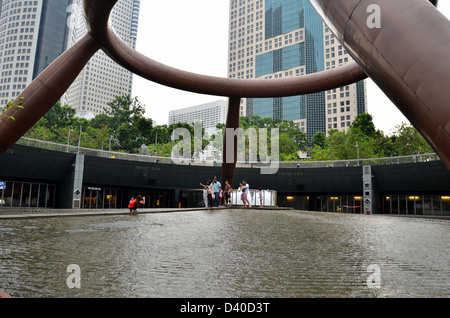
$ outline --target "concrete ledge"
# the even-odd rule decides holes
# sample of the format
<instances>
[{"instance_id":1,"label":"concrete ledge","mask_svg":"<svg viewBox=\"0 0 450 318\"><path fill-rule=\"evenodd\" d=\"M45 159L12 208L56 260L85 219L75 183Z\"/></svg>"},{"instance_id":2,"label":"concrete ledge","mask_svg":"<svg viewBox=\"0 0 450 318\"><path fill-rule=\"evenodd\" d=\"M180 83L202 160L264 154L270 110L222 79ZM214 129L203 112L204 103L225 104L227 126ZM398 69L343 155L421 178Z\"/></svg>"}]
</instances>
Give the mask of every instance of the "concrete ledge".
<instances>
[{"instance_id":1,"label":"concrete ledge","mask_svg":"<svg viewBox=\"0 0 450 318\"><path fill-rule=\"evenodd\" d=\"M77 209L10 209L0 210L0 219L15 219L38 218L65 217L97 216L126 215L148 214L155 213L163 213L188 212L209 210L210 211L216 211L228 209L241 209L242 206L234 206L230 208L223 207L210 209L208 208L167 208L139 209L137 213L130 213L128 209L112 210L99 210ZM293 210L292 208L286 207L252 207L251 210Z\"/></svg>"}]
</instances>

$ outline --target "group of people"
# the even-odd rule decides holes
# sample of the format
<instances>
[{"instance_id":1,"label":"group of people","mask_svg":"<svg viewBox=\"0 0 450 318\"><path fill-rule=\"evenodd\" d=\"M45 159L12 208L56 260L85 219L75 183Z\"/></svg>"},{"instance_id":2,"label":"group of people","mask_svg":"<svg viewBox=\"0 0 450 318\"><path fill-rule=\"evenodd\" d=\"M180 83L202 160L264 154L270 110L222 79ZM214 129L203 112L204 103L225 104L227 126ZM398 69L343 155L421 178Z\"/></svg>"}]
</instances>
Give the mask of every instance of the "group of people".
<instances>
[{"instance_id":1,"label":"group of people","mask_svg":"<svg viewBox=\"0 0 450 318\"><path fill-rule=\"evenodd\" d=\"M203 198L205 203L205 207L209 208L218 207L222 206L223 204L227 207L231 207L231 197L232 189L230 185L228 180L226 180L224 188L222 188L221 182L218 181L216 175L211 183L209 179L205 185L201 183L200 184L203 188Z\"/></svg>"},{"instance_id":2,"label":"group of people","mask_svg":"<svg viewBox=\"0 0 450 318\"><path fill-rule=\"evenodd\" d=\"M200 184L203 188L203 197L206 208L220 207L222 206L231 207L231 195L233 190L227 179L225 182L225 186L222 190L222 186L215 176L212 182L209 179L205 185L201 183ZM243 203L243 208L251 208L252 206L248 198L248 194L250 189L249 184L244 179L239 185L238 193L241 192L241 200ZM258 196L260 203L260 207L262 207L262 203L263 201L261 187L258 190Z\"/></svg>"},{"instance_id":3,"label":"group of people","mask_svg":"<svg viewBox=\"0 0 450 318\"><path fill-rule=\"evenodd\" d=\"M233 190L228 180L225 181L225 186L222 188L221 182L218 181L216 175L212 181L208 180L206 185L199 183L203 188L203 197L206 208L220 207L222 206L231 207L231 195ZM242 180L239 184L238 193L242 193L241 194L240 198L243 203L243 208L251 208L252 206L248 198L248 194L250 189L249 185L246 180ZM136 198L132 198L129 203L128 207L132 213L137 212L137 208L146 203L145 202L145 197L137 194ZM262 207L262 203L263 201L261 188L259 188L257 193L260 203L260 207Z\"/></svg>"}]
</instances>

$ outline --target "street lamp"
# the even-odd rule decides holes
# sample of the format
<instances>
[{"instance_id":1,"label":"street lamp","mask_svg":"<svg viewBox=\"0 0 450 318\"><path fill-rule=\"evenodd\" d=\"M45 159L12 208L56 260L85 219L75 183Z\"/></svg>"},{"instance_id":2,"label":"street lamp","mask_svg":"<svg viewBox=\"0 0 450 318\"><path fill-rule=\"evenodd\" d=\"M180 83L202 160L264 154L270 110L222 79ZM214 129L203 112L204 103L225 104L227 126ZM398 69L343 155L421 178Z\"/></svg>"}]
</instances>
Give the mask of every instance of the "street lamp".
<instances>
[{"instance_id":1,"label":"street lamp","mask_svg":"<svg viewBox=\"0 0 450 318\"><path fill-rule=\"evenodd\" d=\"M357 164L359 167L359 146L358 141L356 141L357 155Z\"/></svg>"},{"instance_id":2,"label":"street lamp","mask_svg":"<svg viewBox=\"0 0 450 318\"><path fill-rule=\"evenodd\" d=\"M332 161L332 147L331 142L329 146L330 148L330 161Z\"/></svg>"},{"instance_id":3,"label":"street lamp","mask_svg":"<svg viewBox=\"0 0 450 318\"><path fill-rule=\"evenodd\" d=\"M81 136L82 130L82 126L80 123L80 132L78 144L78 154L80 149Z\"/></svg>"},{"instance_id":4,"label":"street lamp","mask_svg":"<svg viewBox=\"0 0 450 318\"><path fill-rule=\"evenodd\" d=\"M71 131L73 131L73 127L71 125L68 131L68 137L67 148L67 152L69 152L70 135Z\"/></svg>"}]
</instances>

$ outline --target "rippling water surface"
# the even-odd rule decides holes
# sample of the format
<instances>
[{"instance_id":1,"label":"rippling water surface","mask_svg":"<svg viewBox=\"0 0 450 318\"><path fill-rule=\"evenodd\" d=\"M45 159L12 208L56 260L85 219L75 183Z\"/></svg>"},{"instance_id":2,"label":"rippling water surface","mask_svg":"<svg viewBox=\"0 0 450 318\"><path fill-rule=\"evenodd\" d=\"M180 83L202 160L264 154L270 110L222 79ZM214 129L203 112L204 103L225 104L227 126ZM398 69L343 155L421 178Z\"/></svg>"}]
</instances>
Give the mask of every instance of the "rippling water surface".
<instances>
[{"instance_id":1,"label":"rippling water surface","mask_svg":"<svg viewBox=\"0 0 450 318\"><path fill-rule=\"evenodd\" d=\"M285 297L450 297L450 221L408 218L291 211L227 210L201 210L196 212L16 220L0 220L0 289L16 297ZM67 281L69 274L66 267L76 263L80 268L80 288L68 288ZM379 270L374 281L370 265L376 265Z\"/></svg>"}]
</instances>

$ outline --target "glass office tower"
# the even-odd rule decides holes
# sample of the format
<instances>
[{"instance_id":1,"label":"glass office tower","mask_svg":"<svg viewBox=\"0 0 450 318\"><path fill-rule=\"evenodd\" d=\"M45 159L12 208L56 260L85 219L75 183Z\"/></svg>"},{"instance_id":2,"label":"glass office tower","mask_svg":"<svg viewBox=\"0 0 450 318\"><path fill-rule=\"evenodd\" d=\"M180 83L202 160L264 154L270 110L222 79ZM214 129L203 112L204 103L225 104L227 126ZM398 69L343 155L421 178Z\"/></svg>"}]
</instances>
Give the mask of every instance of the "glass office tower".
<instances>
[{"instance_id":1,"label":"glass office tower","mask_svg":"<svg viewBox=\"0 0 450 318\"><path fill-rule=\"evenodd\" d=\"M228 77L244 79L257 78L280 78L305 75L336 67L349 62L351 58L323 22L308 0L233 0L230 5L229 64ZM317 131L326 132L331 129L346 130L359 113L366 112L365 82L360 83L325 92L299 96L276 98L244 99L241 104L241 116L260 116L294 121L301 130L305 132L310 140Z\"/></svg>"},{"instance_id":2,"label":"glass office tower","mask_svg":"<svg viewBox=\"0 0 450 318\"><path fill-rule=\"evenodd\" d=\"M96 115L104 113L104 109L110 108L107 104L113 101L116 96L131 95L132 91L133 74L119 65L105 54L103 51L98 51L91 59L74 82L63 96L62 101L77 110L77 115L89 119ZM136 45L140 5L140 0L119 0L111 12L110 21L115 31L125 43L134 49ZM82 38L87 32L82 10L82 0L74 0L71 17L69 21L70 27L68 39L68 47L70 47Z\"/></svg>"},{"instance_id":3,"label":"glass office tower","mask_svg":"<svg viewBox=\"0 0 450 318\"><path fill-rule=\"evenodd\" d=\"M31 1L13 0L1 0L0 6L0 107L4 107L8 101L14 100L44 69L66 50L66 46L68 29L65 23L69 15L67 9L73 0L35 0Z\"/></svg>"}]
</instances>

